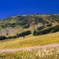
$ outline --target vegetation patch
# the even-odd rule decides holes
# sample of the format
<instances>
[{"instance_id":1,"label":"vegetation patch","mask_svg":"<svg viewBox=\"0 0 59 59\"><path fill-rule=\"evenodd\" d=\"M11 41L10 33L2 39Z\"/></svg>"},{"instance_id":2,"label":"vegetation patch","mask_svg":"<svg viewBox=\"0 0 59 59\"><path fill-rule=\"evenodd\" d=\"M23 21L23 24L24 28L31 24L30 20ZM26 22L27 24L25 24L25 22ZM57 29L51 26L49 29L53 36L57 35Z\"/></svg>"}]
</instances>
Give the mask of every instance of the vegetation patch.
<instances>
[{"instance_id":1,"label":"vegetation patch","mask_svg":"<svg viewBox=\"0 0 59 59\"><path fill-rule=\"evenodd\" d=\"M44 29L44 26L40 26L42 27L38 27L37 30L40 30Z\"/></svg>"},{"instance_id":2,"label":"vegetation patch","mask_svg":"<svg viewBox=\"0 0 59 59\"><path fill-rule=\"evenodd\" d=\"M23 37L32 33L31 32L30 30L27 31L25 31L14 36L4 37L6 36L0 36L0 40L9 39L15 38L23 36ZM8 35L8 34L9 33L5 34Z\"/></svg>"},{"instance_id":3,"label":"vegetation patch","mask_svg":"<svg viewBox=\"0 0 59 59\"><path fill-rule=\"evenodd\" d=\"M59 31L59 25L46 29L39 31L34 30L33 35L41 35L49 33L53 33Z\"/></svg>"},{"instance_id":4,"label":"vegetation patch","mask_svg":"<svg viewBox=\"0 0 59 59\"><path fill-rule=\"evenodd\" d=\"M36 49L30 50L26 51L28 50L25 51L21 50L23 51L14 52L4 53L0 53L0 58L5 59L59 59L59 51L58 46L57 48L53 48L45 49Z\"/></svg>"}]
</instances>

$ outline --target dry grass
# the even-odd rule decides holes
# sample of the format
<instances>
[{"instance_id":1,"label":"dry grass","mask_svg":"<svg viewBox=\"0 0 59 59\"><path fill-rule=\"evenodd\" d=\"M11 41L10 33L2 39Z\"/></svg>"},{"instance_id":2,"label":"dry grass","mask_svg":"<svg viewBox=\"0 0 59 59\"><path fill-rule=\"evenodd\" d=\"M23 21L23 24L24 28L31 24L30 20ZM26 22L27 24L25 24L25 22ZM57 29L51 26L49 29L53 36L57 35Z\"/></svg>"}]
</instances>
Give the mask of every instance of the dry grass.
<instances>
[{"instance_id":1,"label":"dry grass","mask_svg":"<svg viewBox=\"0 0 59 59\"><path fill-rule=\"evenodd\" d=\"M55 44L59 43L59 32L55 32L57 33L48 34L44 35L36 36L29 35L23 38L23 37L18 38L14 39L9 39L1 41L0 42L0 49L12 49L16 48L14 49L25 47L38 46L42 45L46 45L54 43Z\"/></svg>"},{"instance_id":2,"label":"dry grass","mask_svg":"<svg viewBox=\"0 0 59 59\"><path fill-rule=\"evenodd\" d=\"M28 51L24 51L22 50L23 51L14 52L4 53L0 53L0 58L7 59L59 59L59 47L54 48L44 49L36 49Z\"/></svg>"}]
</instances>

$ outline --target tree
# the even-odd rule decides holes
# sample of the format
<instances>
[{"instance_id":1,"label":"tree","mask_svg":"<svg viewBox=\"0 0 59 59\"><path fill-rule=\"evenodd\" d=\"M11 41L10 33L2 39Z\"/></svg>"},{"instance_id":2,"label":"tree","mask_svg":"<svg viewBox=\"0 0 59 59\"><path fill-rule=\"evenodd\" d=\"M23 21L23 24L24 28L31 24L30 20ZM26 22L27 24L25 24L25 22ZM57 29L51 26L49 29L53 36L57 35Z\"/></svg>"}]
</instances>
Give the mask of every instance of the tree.
<instances>
[{"instance_id":1,"label":"tree","mask_svg":"<svg viewBox=\"0 0 59 59\"><path fill-rule=\"evenodd\" d=\"M44 26L40 26L42 27L38 27L37 30L40 30L44 29Z\"/></svg>"},{"instance_id":2,"label":"tree","mask_svg":"<svg viewBox=\"0 0 59 59\"><path fill-rule=\"evenodd\" d=\"M33 34L35 36L37 32L36 32L35 28Z\"/></svg>"},{"instance_id":3,"label":"tree","mask_svg":"<svg viewBox=\"0 0 59 59\"><path fill-rule=\"evenodd\" d=\"M5 34L8 35L8 33Z\"/></svg>"}]
</instances>

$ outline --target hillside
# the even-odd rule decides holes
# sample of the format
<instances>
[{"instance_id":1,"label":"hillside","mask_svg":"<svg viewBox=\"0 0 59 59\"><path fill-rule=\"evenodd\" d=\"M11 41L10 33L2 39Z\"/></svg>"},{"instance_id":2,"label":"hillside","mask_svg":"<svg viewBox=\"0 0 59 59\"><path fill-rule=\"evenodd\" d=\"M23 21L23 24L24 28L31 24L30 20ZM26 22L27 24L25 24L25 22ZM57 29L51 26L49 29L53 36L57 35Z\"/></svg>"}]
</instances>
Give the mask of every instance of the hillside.
<instances>
[{"instance_id":1,"label":"hillside","mask_svg":"<svg viewBox=\"0 0 59 59\"><path fill-rule=\"evenodd\" d=\"M59 24L59 14L51 14L43 15L35 14L33 15L19 15L12 17L10 17L0 20L0 36L13 36L24 31L31 30L32 34L35 28L36 31L38 27L45 26L43 29L55 26ZM52 24L51 25L51 26L48 25ZM9 33L8 34L8 35L5 34Z\"/></svg>"},{"instance_id":2,"label":"hillside","mask_svg":"<svg viewBox=\"0 0 59 59\"><path fill-rule=\"evenodd\" d=\"M25 38L21 37L14 39L12 39L0 40L0 49L16 49L28 47L32 47L35 46L33 47L38 46L46 45L53 44L58 44L59 42L59 32L55 32L57 33L48 34L44 35L36 36L29 35L24 37Z\"/></svg>"},{"instance_id":3,"label":"hillside","mask_svg":"<svg viewBox=\"0 0 59 59\"><path fill-rule=\"evenodd\" d=\"M59 59L59 14L50 14L42 15L37 14L33 15L22 15L22 16L20 15L12 17L10 17L0 20L0 58L7 59L40 59L38 58L43 59Z\"/></svg>"}]
</instances>

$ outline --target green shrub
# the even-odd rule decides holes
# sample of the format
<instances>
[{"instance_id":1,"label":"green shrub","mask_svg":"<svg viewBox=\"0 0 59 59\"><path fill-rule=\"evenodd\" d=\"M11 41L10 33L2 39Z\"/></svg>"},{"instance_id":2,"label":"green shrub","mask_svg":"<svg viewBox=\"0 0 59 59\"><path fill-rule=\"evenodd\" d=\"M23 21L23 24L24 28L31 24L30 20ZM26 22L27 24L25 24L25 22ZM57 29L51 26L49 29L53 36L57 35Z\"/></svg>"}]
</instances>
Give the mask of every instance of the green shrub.
<instances>
[{"instance_id":1,"label":"green shrub","mask_svg":"<svg viewBox=\"0 0 59 59\"><path fill-rule=\"evenodd\" d=\"M59 25L46 29L38 31L35 32L35 34L32 35L41 35L49 33L53 33L59 31ZM34 33L34 32L33 32L33 33Z\"/></svg>"},{"instance_id":2,"label":"green shrub","mask_svg":"<svg viewBox=\"0 0 59 59\"><path fill-rule=\"evenodd\" d=\"M33 35L36 35L36 30L34 30Z\"/></svg>"},{"instance_id":3,"label":"green shrub","mask_svg":"<svg viewBox=\"0 0 59 59\"><path fill-rule=\"evenodd\" d=\"M40 26L42 27L38 27L37 30L40 30L44 29L44 26Z\"/></svg>"},{"instance_id":4,"label":"green shrub","mask_svg":"<svg viewBox=\"0 0 59 59\"><path fill-rule=\"evenodd\" d=\"M8 33L5 34L8 35Z\"/></svg>"},{"instance_id":5,"label":"green shrub","mask_svg":"<svg viewBox=\"0 0 59 59\"><path fill-rule=\"evenodd\" d=\"M25 36L31 34L31 31L29 30L27 31L25 31L19 34L17 34L17 37Z\"/></svg>"},{"instance_id":6,"label":"green shrub","mask_svg":"<svg viewBox=\"0 0 59 59\"><path fill-rule=\"evenodd\" d=\"M27 24L23 25L23 28L29 28L30 24L29 26L29 23L25 23Z\"/></svg>"},{"instance_id":7,"label":"green shrub","mask_svg":"<svg viewBox=\"0 0 59 59\"><path fill-rule=\"evenodd\" d=\"M58 15L50 14L50 18L53 20L54 20L59 23L59 16Z\"/></svg>"},{"instance_id":8,"label":"green shrub","mask_svg":"<svg viewBox=\"0 0 59 59\"><path fill-rule=\"evenodd\" d=\"M32 33L31 32L30 30L27 31L25 31L14 36L8 37L8 39L20 37L24 36L23 37Z\"/></svg>"},{"instance_id":9,"label":"green shrub","mask_svg":"<svg viewBox=\"0 0 59 59\"><path fill-rule=\"evenodd\" d=\"M47 24L48 27L52 26L52 24Z\"/></svg>"},{"instance_id":10,"label":"green shrub","mask_svg":"<svg viewBox=\"0 0 59 59\"><path fill-rule=\"evenodd\" d=\"M0 36L0 40L3 40L8 38L4 36Z\"/></svg>"},{"instance_id":11,"label":"green shrub","mask_svg":"<svg viewBox=\"0 0 59 59\"><path fill-rule=\"evenodd\" d=\"M43 24L47 23L46 22L46 21L39 17L35 16L34 19L36 20L33 20L37 23L39 23L39 22Z\"/></svg>"}]
</instances>

